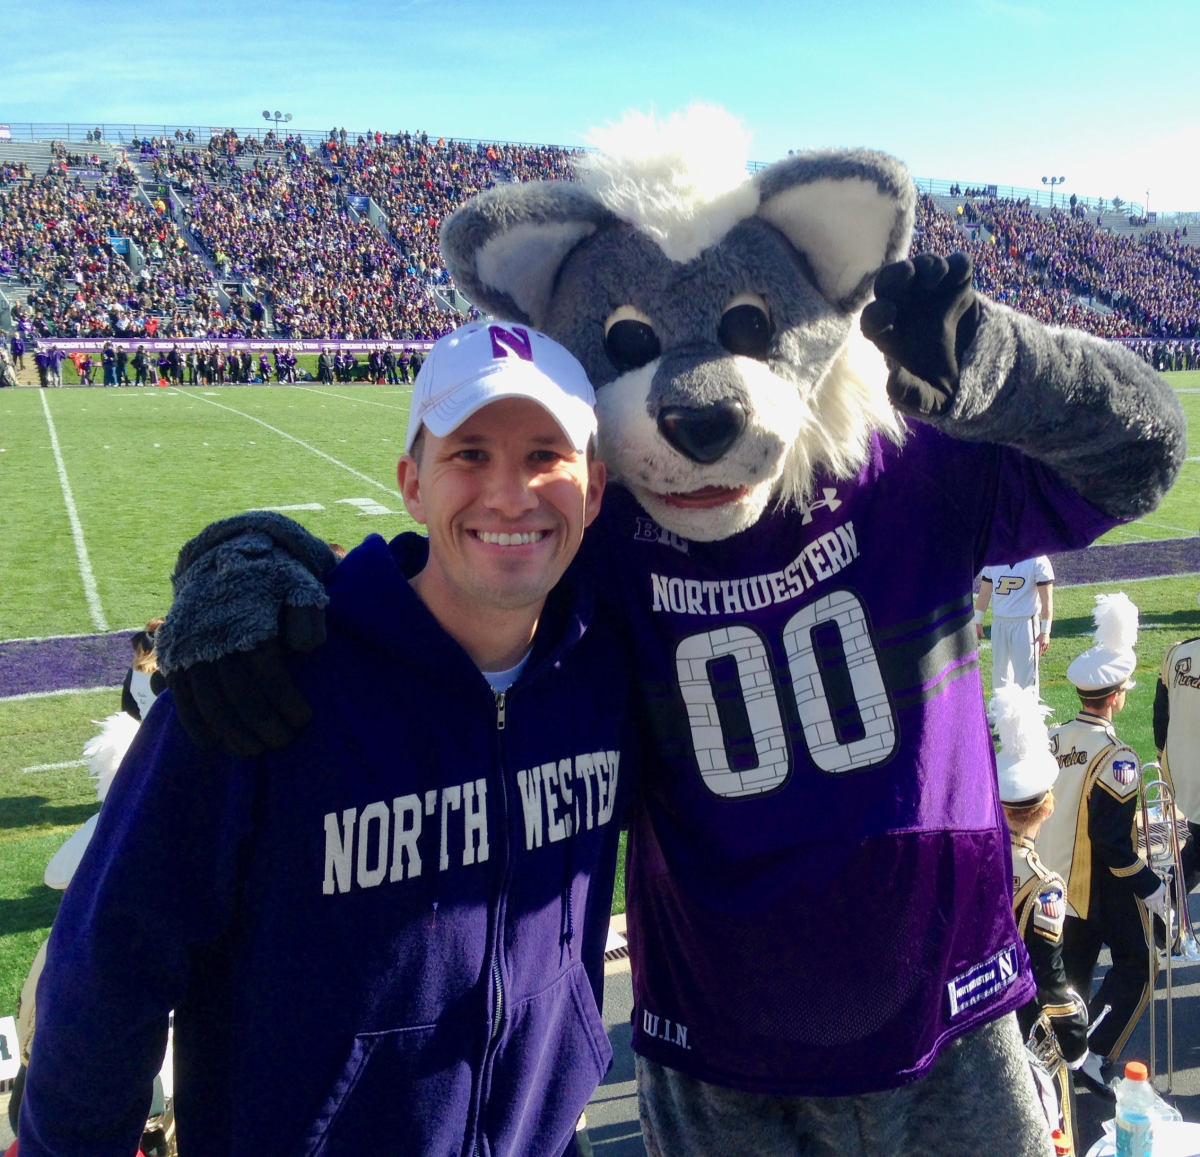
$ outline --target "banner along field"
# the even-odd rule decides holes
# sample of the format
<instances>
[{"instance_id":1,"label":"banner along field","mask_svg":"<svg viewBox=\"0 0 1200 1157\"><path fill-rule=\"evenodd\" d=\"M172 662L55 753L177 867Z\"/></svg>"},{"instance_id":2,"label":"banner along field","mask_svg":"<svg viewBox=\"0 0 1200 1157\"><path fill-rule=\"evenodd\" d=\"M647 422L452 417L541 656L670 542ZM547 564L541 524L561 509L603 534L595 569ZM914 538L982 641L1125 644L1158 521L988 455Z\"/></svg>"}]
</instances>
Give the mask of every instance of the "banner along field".
<instances>
[{"instance_id":1,"label":"banner along field","mask_svg":"<svg viewBox=\"0 0 1200 1157\"><path fill-rule=\"evenodd\" d=\"M410 387L308 384L179 388L8 389L0 393L0 864L0 1016L12 1012L22 979L53 918L60 897L41 882L49 856L98 806L80 752L100 719L119 708L119 686L130 658L129 635L170 606L170 577L180 545L212 520L255 508L279 508L325 539L351 548L370 532L389 537L413 526L397 493L395 473L407 422ZM1142 610L1138 681L1118 730L1147 760L1154 756L1149 725L1156 669L1168 643L1200 632L1200 451L1194 449L1175 488L1153 516L1113 531L1101 541L1110 547L1071 567L1087 585L1057 585L1054 640L1043 664L1043 695L1060 721L1073 715L1077 703L1064 675L1066 663L1088 645L1094 594L1124 589ZM1191 447L1200 447L1200 372L1166 375L1187 411ZM990 651L986 641L979 657L990 685Z\"/></svg>"}]
</instances>

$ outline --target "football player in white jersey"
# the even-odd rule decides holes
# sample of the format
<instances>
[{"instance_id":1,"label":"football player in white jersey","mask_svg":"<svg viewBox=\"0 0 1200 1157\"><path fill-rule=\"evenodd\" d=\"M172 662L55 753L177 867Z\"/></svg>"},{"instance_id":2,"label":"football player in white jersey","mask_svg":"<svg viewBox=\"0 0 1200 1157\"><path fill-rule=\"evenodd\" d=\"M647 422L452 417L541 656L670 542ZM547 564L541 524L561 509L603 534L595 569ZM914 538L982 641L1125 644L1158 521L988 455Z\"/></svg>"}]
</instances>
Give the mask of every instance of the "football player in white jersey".
<instances>
[{"instance_id":1,"label":"football player in white jersey","mask_svg":"<svg viewBox=\"0 0 1200 1157\"><path fill-rule=\"evenodd\" d=\"M980 639L984 638L983 620L990 601L992 608L992 660L993 690L1007 683L1029 688L1040 694L1039 659L1049 647L1053 614L1053 590L1054 574L1049 558L1044 555L1010 564L985 567L981 573L981 586L975 602L976 635Z\"/></svg>"}]
</instances>

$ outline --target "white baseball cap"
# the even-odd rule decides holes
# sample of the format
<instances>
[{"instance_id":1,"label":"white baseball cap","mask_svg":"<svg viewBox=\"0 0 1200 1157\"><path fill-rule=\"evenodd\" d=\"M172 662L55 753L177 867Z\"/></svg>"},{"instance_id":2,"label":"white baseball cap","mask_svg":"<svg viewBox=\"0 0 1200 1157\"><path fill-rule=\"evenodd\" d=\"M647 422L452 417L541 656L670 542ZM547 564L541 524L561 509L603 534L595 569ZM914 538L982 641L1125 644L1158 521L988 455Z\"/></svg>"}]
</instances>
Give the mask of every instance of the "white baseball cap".
<instances>
[{"instance_id":1,"label":"white baseball cap","mask_svg":"<svg viewBox=\"0 0 1200 1157\"><path fill-rule=\"evenodd\" d=\"M582 453L597 430L595 393L581 364L565 348L536 329L511 323L479 322L466 325L437 341L424 361L414 384L405 448L409 453L423 425L438 437L445 437L485 405L504 398L526 398L539 404L555 419L576 451Z\"/></svg>"}]
</instances>

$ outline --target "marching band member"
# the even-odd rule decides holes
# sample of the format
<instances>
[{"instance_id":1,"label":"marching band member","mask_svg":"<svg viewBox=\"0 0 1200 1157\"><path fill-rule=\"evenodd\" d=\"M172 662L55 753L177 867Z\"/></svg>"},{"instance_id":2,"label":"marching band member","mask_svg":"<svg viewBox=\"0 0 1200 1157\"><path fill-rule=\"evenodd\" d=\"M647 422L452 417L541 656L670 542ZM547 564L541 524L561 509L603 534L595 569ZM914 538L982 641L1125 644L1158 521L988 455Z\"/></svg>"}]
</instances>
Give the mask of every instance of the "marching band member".
<instances>
[{"instance_id":1,"label":"marching band member","mask_svg":"<svg viewBox=\"0 0 1200 1157\"><path fill-rule=\"evenodd\" d=\"M1182 853L1186 892L1191 892L1200 881L1200 635L1173 644L1166 652L1160 669L1153 712L1154 739L1164 778L1171 784L1174 800L1186 816L1190 838Z\"/></svg>"},{"instance_id":2,"label":"marching band member","mask_svg":"<svg viewBox=\"0 0 1200 1157\"><path fill-rule=\"evenodd\" d=\"M1153 992L1149 911L1164 916L1167 903L1165 886L1136 851L1134 831L1141 767L1137 754L1119 741L1112 720L1124 707L1136 663L1137 609L1124 593L1097 596L1095 644L1069 664L1067 677L1080 694L1081 710L1074 719L1050 731L1051 750L1059 763L1059 807L1043 827L1038 851L1045 863L1066 879L1068 904L1064 933L1064 963L1069 983L1087 997L1100 951L1107 944L1114 962L1089 1005L1092 1030L1090 1055L1078 1075L1087 1088L1111 1100L1104 1061L1116 1060Z\"/></svg>"},{"instance_id":3,"label":"marching band member","mask_svg":"<svg viewBox=\"0 0 1200 1157\"><path fill-rule=\"evenodd\" d=\"M1026 1038L1040 1020L1053 1034L1054 1050L1070 1070L1083 1066L1088 1051L1086 1003L1068 984L1062 958L1063 932L1066 904L1066 883L1060 875L1043 865L1034 845L1044 823L1055 811L1055 799L1052 787L1058 776L1058 764L1051 752L1044 717L1049 709L1039 704L1035 691L1010 684L997 689L990 708L1001 743L997 763L1000 797L1009 828L1013 863L1014 917L1028 951L1037 988L1036 999L1017 1012L1018 1022ZM1057 1086L1056 1104L1049 1113L1052 1128L1061 1128L1068 1137L1074 1137L1074 1102L1070 1080L1061 1064L1048 1066L1046 1074Z\"/></svg>"}]
</instances>

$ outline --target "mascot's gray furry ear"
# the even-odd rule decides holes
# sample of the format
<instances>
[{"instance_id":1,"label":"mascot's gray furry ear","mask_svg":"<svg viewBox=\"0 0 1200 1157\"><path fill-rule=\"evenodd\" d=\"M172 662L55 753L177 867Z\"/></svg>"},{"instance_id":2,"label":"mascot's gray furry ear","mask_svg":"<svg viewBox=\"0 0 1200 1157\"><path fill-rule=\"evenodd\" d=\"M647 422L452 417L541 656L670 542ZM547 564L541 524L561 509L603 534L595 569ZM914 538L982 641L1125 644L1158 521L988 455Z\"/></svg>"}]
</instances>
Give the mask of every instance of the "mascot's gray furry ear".
<instances>
[{"instance_id":1,"label":"mascot's gray furry ear","mask_svg":"<svg viewBox=\"0 0 1200 1157\"><path fill-rule=\"evenodd\" d=\"M483 193L446 219L441 230L441 249L458 289L479 307L496 316L540 326L545 315L559 267L578 242L615 218L581 185L565 182L537 182L495 188Z\"/></svg>"},{"instance_id":2,"label":"mascot's gray furry ear","mask_svg":"<svg viewBox=\"0 0 1200 1157\"><path fill-rule=\"evenodd\" d=\"M819 289L828 301L847 312L861 307L868 300L876 273L884 265L905 258L910 245L915 207L915 191L905 166L886 154L864 150L841 150L796 155L762 170L754 179L761 195L757 215L777 228L807 258Z\"/></svg>"},{"instance_id":3,"label":"mascot's gray furry ear","mask_svg":"<svg viewBox=\"0 0 1200 1157\"><path fill-rule=\"evenodd\" d=\"M579 183L555 182L500 186L484 192L448 218L442 227L441 248L456 284L478 306L499 316L542 326L561 266L577 244L600 229L624 222L651 237L670 259L684 264L718 241L737 223L755 216L779 230L802 256L818 289L830 304L847 313L861 307L869 297L874 275L883 265L907 256L916 196L906 168L891 156L864 150L831 150L793 155L750 176L742 159L720 155L726 171L714 180L710 171L697 178L689 167L696 154L709 159L722 149L719 143L686 157L677 149L648 154L646 149L621 151L623 126L617 126L608 136L609 152L583 158Z\"/></svg>"}]
</instances>

